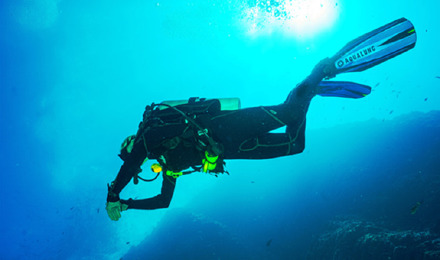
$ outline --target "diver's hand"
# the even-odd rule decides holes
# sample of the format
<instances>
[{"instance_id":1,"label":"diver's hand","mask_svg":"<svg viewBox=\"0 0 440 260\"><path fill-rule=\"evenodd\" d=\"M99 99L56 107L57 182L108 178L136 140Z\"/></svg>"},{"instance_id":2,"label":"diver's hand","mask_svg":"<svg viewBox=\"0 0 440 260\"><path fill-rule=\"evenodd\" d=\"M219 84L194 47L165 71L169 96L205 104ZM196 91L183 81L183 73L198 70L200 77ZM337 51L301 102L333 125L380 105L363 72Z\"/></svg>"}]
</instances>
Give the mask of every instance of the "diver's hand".
<instances>
[{"instance_id":1,"label":"diver's hand","mask_svg":"<svg viewBox=\"0 0 440 260\"><path fill-rule=\"evenodd\" d=\"M121 201L116 201L118 202L107 202L106 205L106 209L107 213L111 220L116 221L118 221L121 216L121 212L126 210L128 209L128 205L120 202Z\"/></svg>"}]
</instances>

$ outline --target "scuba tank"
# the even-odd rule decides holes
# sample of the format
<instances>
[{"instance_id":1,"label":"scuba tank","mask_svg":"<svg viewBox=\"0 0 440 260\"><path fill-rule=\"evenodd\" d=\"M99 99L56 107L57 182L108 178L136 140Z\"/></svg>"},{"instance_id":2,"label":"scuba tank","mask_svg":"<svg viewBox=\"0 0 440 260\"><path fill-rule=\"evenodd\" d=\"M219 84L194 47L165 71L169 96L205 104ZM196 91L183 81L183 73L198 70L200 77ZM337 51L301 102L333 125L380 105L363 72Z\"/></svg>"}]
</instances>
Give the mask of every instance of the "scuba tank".
<instances>
[{"instance_id":1,"label":"scuba tank","mask_svg":"<svg viewBox=\"0 0 440 260\"><path fill-rule=\"evenodd\" d=\"M162 105L164 106L159 106L159 110L167 109L169 105L170 106L175 107L175 106L188 104L200 102L208 102L213 100L211 99L190 98L189 100L182 100L164 101L158 105ZM220 103L220 109L221 111L232 110L237 110L241 108L241 103L239 98L221 98L219 99L214 99L219 101Z\"/></svg>"}]
</instances>

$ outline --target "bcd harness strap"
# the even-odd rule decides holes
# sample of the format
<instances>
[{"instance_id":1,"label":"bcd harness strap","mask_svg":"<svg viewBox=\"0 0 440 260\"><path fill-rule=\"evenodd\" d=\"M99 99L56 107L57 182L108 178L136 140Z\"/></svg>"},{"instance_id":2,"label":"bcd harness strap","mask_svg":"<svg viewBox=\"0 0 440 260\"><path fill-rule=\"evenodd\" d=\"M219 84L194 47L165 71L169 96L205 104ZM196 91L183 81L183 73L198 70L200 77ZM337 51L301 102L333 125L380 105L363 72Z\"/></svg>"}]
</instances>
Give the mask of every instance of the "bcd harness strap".
<instances>
[{"instance_id":1,"label":"bcd harness strap","mask_svg":"<svg viewBox=\"0 0 440 260\"><path fill-rule=\"evenodd\" d=\"M192 125L198 130L196 134L200 137L205 137L208 142L208 145L203 142L202 140L198 139L199 143L206 147L211 155L216 155L216 156L220 155L223 151L222 147L210 136L208 134L208 129L204 128L203 128L192 118L176 107L166 104L154 104L153 102L152 107L154 107L165 106L176 111L176 112L180 114Z\"/></svg>"},{"instance_id":2,"label":"bcd harness strap","mask_svg":"<svg viewBox=\"0 0 440 260\"><path fill-rule=\"evenodd\" d=\"M175 172L167 170L165 174L174 178L177 178L183 175L202 171L206 173L215 169L217 165L217 160L223 152L223 147L210 136L207 128L202 128L194 119L197 113L185 112L178 108L167 104L156 104L154 103L146 107L143 120L140 125L137 135L141 134L144 144L145 150L148 151L143 134L145 128L154 127L150 125L156 122L160 124L164 123L160 118L160 116L153 115L155 111L160 111L159 106L164 106L174 111L183 117L188 124L194 127L197 133L195 137L199 145L203 148L205 157L202 161L202 167L190 166L195 170L191 171ZM157 164L153 164L152 169L158 175L151 179L145 179L139 176L140 171L134 174L133 179L134 184L138 184L139 179L146 182L150 182L156 180L162 171L162 167ZM188 104L197 104L196 99L194 98L189 100ZM165 160L161 160L162 162L166 164ZM159 172L157 166L161 167ZM202 103L205 100L201 100ZM153 169L154 166L157 169Z\"/></svg>"}]
</instances>

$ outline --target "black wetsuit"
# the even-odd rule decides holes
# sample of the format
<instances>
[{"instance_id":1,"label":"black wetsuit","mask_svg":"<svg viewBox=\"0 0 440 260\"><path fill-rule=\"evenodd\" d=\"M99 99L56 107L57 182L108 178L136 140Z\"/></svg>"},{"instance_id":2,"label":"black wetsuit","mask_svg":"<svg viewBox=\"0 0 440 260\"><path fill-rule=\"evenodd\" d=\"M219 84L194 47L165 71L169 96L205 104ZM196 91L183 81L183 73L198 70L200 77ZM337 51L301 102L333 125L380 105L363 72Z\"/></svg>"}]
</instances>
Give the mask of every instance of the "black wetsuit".
<instances>
[{"instance_id":1,"label":"black wetsuit","mask_svg":"<svg viewBox=\"0 0 440 260\"><path fill-rule=\"evenodd\" d=\"M230 159L263 159L279 157L301 153L305 146L305 128L306 114L311 100L315 95L317 85L325 77L319 64L310 76L291 91L286 101L280 105L255 107L230 111L218 111L213 115L197 117L195 121L208 131L211 137L223 147L223 152L219 158L220 162ZM139 130L132 152L127 156L111 189L113 196L108 196L107 200L113 202L118 201L120 192L128 183L134 175L140 171L140 167L147 156L151 159L158 159L162 156L162 162L166 162L166 169L175 172L179 172L193 166L202 165L203 153L194 143L194 137L188 129L190 124L180 119L180 123L166 124L151 128ZM163 173L162 193L152 198L141 200L120 200L131 209L155 209L168 207L171 201L176 183L176 179ZM287 125L286 133L268 133L273 130ZM219 163L219 171L223 171L223 163ZM140 134L144 138L139 138Z\"/></svg>"}]
</instances>

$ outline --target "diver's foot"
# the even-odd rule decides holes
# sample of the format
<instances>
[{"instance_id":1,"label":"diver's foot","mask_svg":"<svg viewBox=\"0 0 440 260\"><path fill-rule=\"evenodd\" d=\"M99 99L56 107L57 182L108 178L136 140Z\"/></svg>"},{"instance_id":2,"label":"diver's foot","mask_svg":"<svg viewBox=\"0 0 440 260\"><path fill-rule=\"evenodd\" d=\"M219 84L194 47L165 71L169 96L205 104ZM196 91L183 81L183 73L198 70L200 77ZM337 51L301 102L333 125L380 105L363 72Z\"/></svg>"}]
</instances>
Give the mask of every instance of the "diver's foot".
<instances>
[{"instance_id":1,"label":"diver's foot","mask_svg":"<svg viewBox=\"0 0 440 260\"><path fill-rule=\"evenodd\" d=\"M333 59L329 58L325 58L319 62L314 68L312 72L308 78L312 79L316 82L316 81L320 81L326 78L333 77ZM315 83L317 84L320 82Z\"/></svg>"},{"instance_id":2,"label":"diver's foot","mask_svg":"<svg viewBox=\"0 0 440 260\"><path fill-rule=\"evenodd\" d=\"M294 88L289 94L285 102L286 103L290 103L293 99L298 98L303 100L306 99L310 100L321 91L319 85L322 80L330 76L331 74L333 63L331 58L325 58L319 62L313 69L310 75Z\"/></svg>"}]
</instances>

